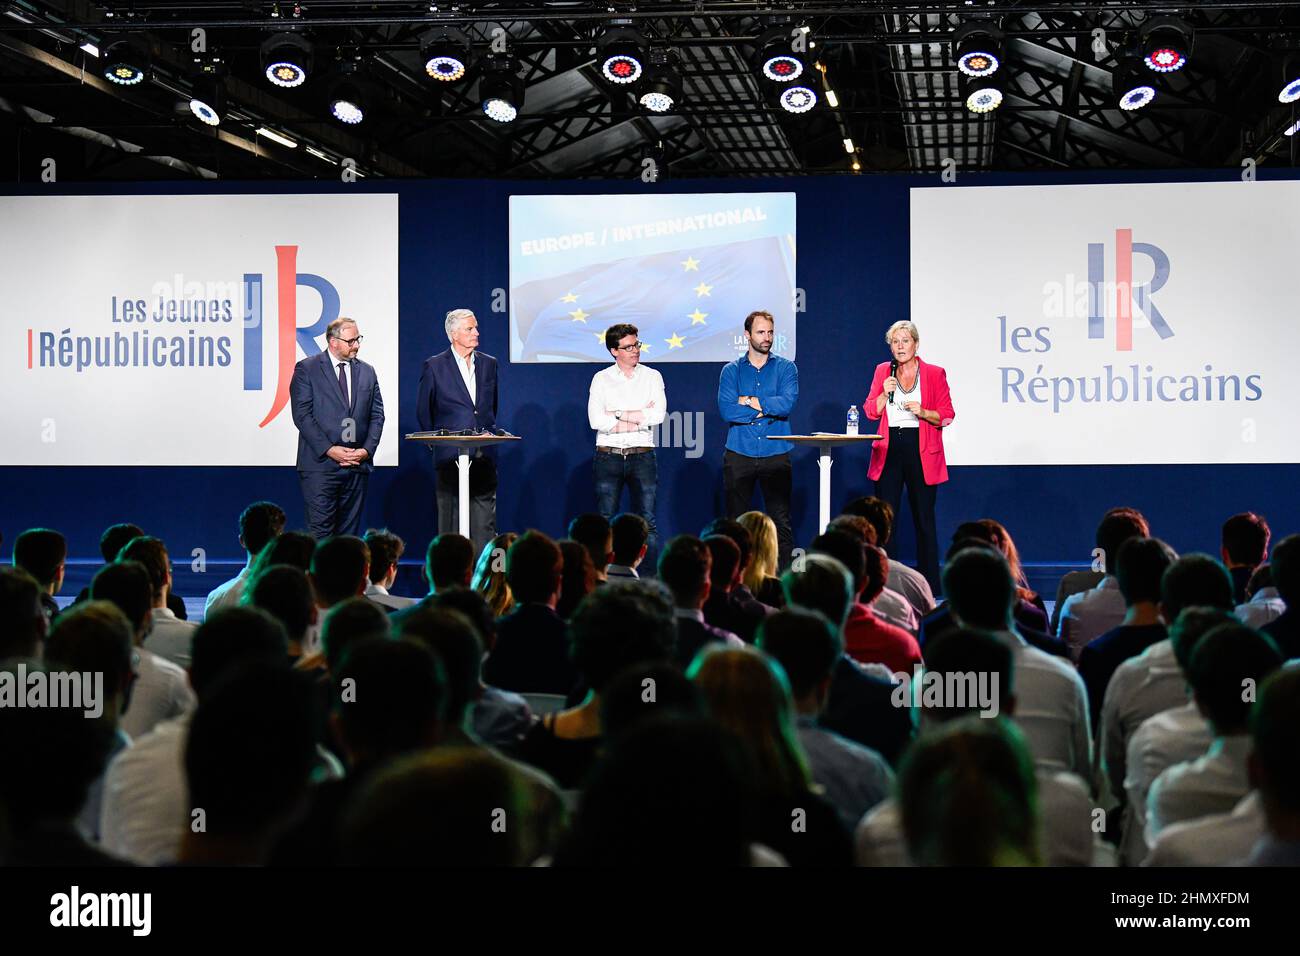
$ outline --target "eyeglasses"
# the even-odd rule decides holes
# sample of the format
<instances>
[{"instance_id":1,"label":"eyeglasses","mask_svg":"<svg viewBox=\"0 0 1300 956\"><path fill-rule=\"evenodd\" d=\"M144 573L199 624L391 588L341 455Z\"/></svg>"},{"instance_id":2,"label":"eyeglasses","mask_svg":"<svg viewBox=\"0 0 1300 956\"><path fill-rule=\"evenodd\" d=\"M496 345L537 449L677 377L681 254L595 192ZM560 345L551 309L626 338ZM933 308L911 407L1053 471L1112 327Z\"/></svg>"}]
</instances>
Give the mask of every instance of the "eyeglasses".
<instances>
[{"instance_id":1,"label":"eyeglasses","mask_svg":"<svg viewBox=\"0 0 1300 956\"><path fill-rule=\"evenodd\" d=\"M617 346L615 350L628 351L626 352L640 351L644 343L638 342L625 346Z\"/></svg>"},{"instance_id":2,"label":"eyeglasses","mask_svg":"<svg viewBox=\"0 0 1300 956\"><path fill-rule=\"evenodd\" d=\"M354 338L350 339L340 337L336 337L339 341L348 346L355 344L360 344L365 336L359 335Z\"/></svg>"}]
</instances>

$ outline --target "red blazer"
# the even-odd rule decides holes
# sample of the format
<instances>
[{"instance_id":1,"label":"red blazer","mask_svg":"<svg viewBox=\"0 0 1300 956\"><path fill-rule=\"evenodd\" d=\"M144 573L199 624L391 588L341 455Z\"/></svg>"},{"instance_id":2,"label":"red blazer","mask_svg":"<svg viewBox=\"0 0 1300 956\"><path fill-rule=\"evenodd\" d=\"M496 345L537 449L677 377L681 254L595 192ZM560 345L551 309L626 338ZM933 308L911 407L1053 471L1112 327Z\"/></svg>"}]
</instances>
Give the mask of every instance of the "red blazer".
<instances>
[{"instance_id":1,"label":"red blazer","mask_svg":"<svg viewBox=\"0 0 1300 956\"><path fill-rule=\"evenodd\" d=\"M942 429L952 422L955 416L945 372L942 367L926 363L917 357L923 408L938 411L941 417L940 426L935 426L923 421L919 423L919 447L925 484L932 485L948 481L948 476L942 438ZM881 440L874 442L867 476L874 481L881 476L888 451L889 440L888 401L882 409ZM889 377L891 361L884 361L876 367L868 396L863 407L867 418L874 421L878 418L875 408L877 398L883 391L882 382Z\"/></svg>"}]
</instances>

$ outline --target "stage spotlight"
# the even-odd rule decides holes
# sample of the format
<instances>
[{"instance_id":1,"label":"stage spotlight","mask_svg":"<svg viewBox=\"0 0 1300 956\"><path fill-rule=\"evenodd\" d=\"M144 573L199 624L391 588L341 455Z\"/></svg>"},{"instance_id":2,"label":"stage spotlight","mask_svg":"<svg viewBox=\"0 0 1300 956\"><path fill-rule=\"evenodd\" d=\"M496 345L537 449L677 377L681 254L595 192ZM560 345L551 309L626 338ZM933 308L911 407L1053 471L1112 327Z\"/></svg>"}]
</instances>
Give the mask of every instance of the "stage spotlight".
<instances>
[{"instance_id":1,"label":"stage spotlight","mask_svg":"<svg viewBox=\"0 0 1300 956\"><path fill-rule=\"evenodd\" d=\"M1003 55L1003 33L995 26L987 22L971 21L961 25L953 34L953 45L958 70L964 75L972 77L984 77L992 75L999 69Z\"/></svg>"},{"instance_id":2,"label":"stage spotlight","mask_svg":"<svg viewBox=\"0 0 1300 956\"><path fill-rule=\"evenodd\" d=\"M596 42L597 58L601 74L607 82L618 85L632 84L641 78L644 71L645 42L640 32L629 26L614 26L606 30Z\"/></svg>"},{"instance_id":3,"label":"stage spotlight","mask_svg":"<svg viewBox=\"0 0 1300 956\"><path fill-rule=\"evenodd\" d=\"M1155 97L1156 91L1146 80L1133 60L1125 60L1115 72L1113 78L1113 92L1121 109L1127 111L1138 110L1148 105Z\"/></svg>"},{"instance_id":4,"label":"stage spotlight","mask_svg":"<svg viewBox=\"0 0 1300 956\"><path fill-rule=\"evenodd\" d=\"M639 92L638 101L643 108L653 113L665 113L673 109L682 101L682 87L677 68L677 56L671 51L664 48L650 51L644 79Z\"/></svg>"},{"instance_id":5,"label":"stage spotlight","mask_svg":"<svg viewBox=\"0 0 1300 956\"><path fill-rule=\"evenodd\" d=\"M358 72L358 65L354 62L345 62L340 68L340 78L333 84L329 99L331 117L346 125L357 125L364 120L366 111L365 100Z\"/></svg>"},{"instance_id":6,"label":"stage spotlight","mask_svg":"<svg viewBox=\"0 0 1300 956\"><path fill-rule=\"evenodd\" d=\"M303 84L312 68L313 54L311 44L299 34L285 32L273 35L262 44L260 53L262 66L266 77L271 84L284 88L294 88Z\"/></svg>"},{"instance_id":7,"label":"stage spotlight","mask_svg":"<svg viewBox=\"0 0 1300 956\"><path fill-rule=\"evenodd\" d=\"M453 82L463 79L470 68L472 51L469 38L460 30L450 26L441 26L424 35L421 45L421 53L427 75L441 82Z\"/></svg>"},{"instance_id":8,"label":"stage spotlight","mask_svg":"<svg viewBox=\"0 0 1300 956\"><path fill-rule=\"evenodd\" d=\"M496 54L487 60L484 73L479 82L479 98L485 115L492 120L503 123L510 123L516 119L524 101L524 84L518 73L518 62L510 54Z\"/></svg>"},{"instance_id":9,"label":"stage spotlight","mask_svg":"<svg viewBox=\"0 0 1300 956\"><path fill-rule=\"evenodd\" d=\"M787 22L772 27L760 35L756 44L755 65L767 80L777 83L789 83L801 77L807 68L806 51L811 45L808 31Z\"/></svg>"},{"instance_id":10,"label":"stage spotlight","mask_svg":"<svg viewBox=\"0 0 1300 956\"><path fill-rule=\"evenodd\" d=\"M118 40L108 45L104 51L102 72L105 78L116 85L133 86L142 83L146 78L149 66L148 57L129 40Z\"/></svg>"},{"instance_id":11,"label":"stage spotlight","mask_svg":"<svg viewBox=\"0 0 1300 956\"><path fill-rule=\"evenodd\" d=\"M1300 77L1292 80L1283 87L1278 96L1278 101L1284 104L1289 104L1300 100Z\"/></svg>"},{"instance_id":12,"label":"stage spotlight","mask_svg":"<svg viewBox=\"0 0 1300 956\"><path fill-rule=\"evenodd\" d=\"M805 113L813 109L817 101L816 93L809 87L798 85L785 88L780 94L779 101L782 108L791 113L798 114Z\"/></svg>"},{"instance_id":13,"label":"stage spotlight","mask_svg":"<svg viewBox=\"0 0 1300 956\"><path fill-rule=\"evenodd\" d=\"M200 122L210 126L219 126L226 111L226 98L223 80L216 76L202 76L195 81L188 107L190 111Z\"/></svg>"},{"instance_id":14,"label":"stage spotlight","mask_svg":"<svg viewBox=\"0 0 1300 956\"><path fill-rule=\"evenodd\" d=\"M968 111L978 114L988 113L997 109L1003 102L1003 94L998 81L987 77L972 77L962 76L959 88L961 97Z\"/></svg>"},{"instance_id":15,"label":"stage spotlight","mask_svg":"<svg viewBox=\"0 0 1300 956\"><path fill-rule=\"evenodd\" d=\"M1193 30L1186 22L1174 17L1161 16L1148 19L1139 30L1142 60L1150 70L1161 73L1174 72L1184 67L1191 53L1193 38Z\"/></svg>"},{"instance_id":16,"label":"stage spotlight","mask_svg":"<svg viewBox=\"0 0 1300 956\"><path fill-rule=\"evenodd\" d=\"M1298 132L1300 132L1300 121L1297 121L1289 126L1284 132L1284 136L1293 137Z\"/></svg>"}]
</instances>

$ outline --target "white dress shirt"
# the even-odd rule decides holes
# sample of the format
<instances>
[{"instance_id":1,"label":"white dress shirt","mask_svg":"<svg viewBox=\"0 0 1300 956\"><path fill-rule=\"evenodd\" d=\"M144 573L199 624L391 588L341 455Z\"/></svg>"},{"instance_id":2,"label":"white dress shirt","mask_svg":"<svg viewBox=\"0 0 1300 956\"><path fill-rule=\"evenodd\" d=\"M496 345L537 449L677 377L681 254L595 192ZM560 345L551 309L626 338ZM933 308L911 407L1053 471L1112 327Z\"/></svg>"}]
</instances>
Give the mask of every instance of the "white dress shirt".
<instances>
[{"instance_id":1,"label":"white dress shirt","mask_svg":"<svg viewBox=\"0 0 1300 956\"><path fill-rule=\"evenodd\" d=\"M1128 744L1124 785L1127 796L1121 841L1122 857L1128 864L1135 865L1143 860L1147 851L1145 842L1146 804L1153 781L1169 767L1194 759L1206 753L1214 738L1208 723L1192 701L1154 715L1144 721L1133 734Z\"/></svg>"},{"instance_id":2,"label":"white dress shirt","mask_svg":"<svg viewBox=\"0 0 1300 956\"><path fill-rule=\"evenodd\" d=\"M383 586L373 582L368 582L364 595L367 599L380 606L386 608L401 609L418 603L419 599L407 597L392 595Z\"/></svg>"},{"instance_id":3,"label":"white dress shirt","mask_svg":"<svg viewBox=\"0 0 1300 956\"><path fill-rule=\"evenodd\" d=\"M1146 834L1147 846L1153 845L1161 832L1172 823L1198 819L1214 814L1230 812L1250 790L1246 762L1253 744L1249 734L1215 738L1205 755L1194 760L1178 764L1164 771L1153 783L1148 796Z\"/></svg>"},{"instance_id":4,"label":"white dress shirt","mask_svg":"<svg viewBox=\"0 0 1300 956\"><path fill-rule=\"evenodd\" d=\"M215 611L229 607L234 607L239 605L250 571L250 565L246 564L237 576L225 582L212 590L206 598L203 619L207 620Z\"/></svg>"},{"instance_id":5,"label":"white dress shirt","mask_svg":"<svg viewBox=\"0 0 1300 956\"><path fill-rule=\"evenodd\" d=\"M588 409L590 427L596 431L596 447L616 448L654 447L655 443L652 429L663 422L666 414L666 396L662 376L657 370L641 364L635 366L631 377L624 375L616 363L594 374L590 387ZM619 423L613 412L642 411L644 420L636 430L622 432L612 431Z\"/></svg>"},{"instance_id":6,"label":"white dress shirt","mask_svg":"<svg viewBox=\"0 0 1300 956\"><path fill-rule=\"evenodd\" d=\"M139 864L155 866L176 863L181 841L189 821L188 794L184 768L184 755L191 714L160 724L150 733L136 740L109 763L105 774L101 802L100 834L102 848L112 854Z\"/></svg>"},{"instance_id":7,"label":"white dress shirt","mask_svg":"<svg viewBox=\"0 0 1300 956\"><path fill-rule=\"evenodd\" d=\"M1092 763L1090 722L1085 685L1075 669L1065 660L1031 647L1018 634L1000 631L1000 636L1012 643L1014 661L1016 707L1012 719L1022 732L1037 767L1047 770L1072 772L1086 782L1091 781Z\"/></svg>"},{"instance_id":8,"label":"white dress shirt","mask_svg":"<svg viewBox=\"0 0 1300 956\"><path fill-rule=\"evenodd\" d=\"M1128 746L1133 734L1144 721L1160 713L1187 703L1186 681L1174 656L1171 642L1167 639L1150 646L1140 654L1123 662L1116 670L1108 684L1103 702L1100 731L1102 771L1112 793L1118 796L1123 794Z\"/></svg>"},{"instance_id":9,"label":"white dress shirt","mask_svg":"<svg viewBox=\"0 0 1300 956\"><path fill-rule=\"evenodd\" d=\"M1037 783L1040 824L1040 846L1044 863L1049 866L1074 866L1109 865L1114 861L1109 851L1095 835L1091 826L1093 803L1084 784L1074 774L1048 771L1038 768L1035 773ZM911 862L902 825L901 809L893 798L888 798L867 813L855 829L855 859L858 866L911 866Z\"/></svg>"},{"instance_id":10,"label":"white dress shirt","mask_svg":"<svg viewBox=\"0 0 1300 956\"><path fill-rule=\"evenodd\" d=\"M453 346L452 352L455 359L457 368L470 396L471 404L476 404L477 400L476 377L476 353L472 350L467 357L460 357Z\"/></svg>"},{"instance_id":11,"label":"white dress shirt","mask_svg":"<svg viewBox=\"0 0 1300 956\"><path fill-rule=\"evenodd\" d=\"M1118 579L1113 575L1106 575L1093 589L1069 596L1060 613L1059 636L1066 645L1072 659L1077 663L1083 647L1106 632L1121 625L1126 615L1125 601L1119 590Z\"/></svg>"},{"instance_id":12,"label":"white dress shirt","mask_svg":"<svg viewBox=\"0 0 1300 956\"><path fill-rule=\"evenodd\" d=\"M195 697L189 685L186 672L179 666L142 647L137 649L138 663L138 676L132 687L129 705L120 722L121 729L133 740L137 740L162 722L182 716L195 708Z\"/></svg>"},{"instance_id":13,"label":"white dress shirt","mask_svg":"<svg viewBox=\"0 0 1300 956\"><path fill-rule=\"evenodd\" d=\"M886 589L899 594L910 604L918 620L933 611L937 606L929 583L922 573L890 557L888 563L889 571L886 583Z\"/></svg>"},{"instance_id":14,"label":"white dress shirt","mask_svg":"<svg viewBox=\"0 0 1300 956\"><path fill-rule=\"evenodd\" d=\"M168 607L152 608L152 628L144 643L145 648L184 669L189 667L191 659L191 648L194 634L198 627L197 623L179 619Z\"/></svg>"},{"instance_id":15,"label":"white dress shirt","mask_svg":"<svg viewBox=\"0 0 1300 956\"><path fill-rule=\"evenodd\" d=\"M1258 629L1280 616L1287 608L1275 587L1266 587L1258 590L1247 602L1236 607L1235 613L1247 626Z\"/></svg>"},{"instance_id":16,"label":"white dress shirt","mask_svg":"<svg viewBox=\"0 0 1300 956\"><path fill-rule=\"evenodd\" d=\"M871 603L870 608L876 616L907 631L914 637L919 633L919 619L914 608L904 596L891 589L886 587L876 599Z\"/></svg>"},{"instance_id":17,"label":"white dress shirt","mask_svg":"<svg viewBox=\"0 0 1300 956\"><path fill-rule=\"evenodd\" d=\"M1266 822L1262 806L1257 792L1252 791L1229 813L1206 816L1198 820L1172 824L1161 832L1142 866L1160 866L1197 867L1228 866L1239 864L1247 858L1255 844L1265 834Z\"/></svg>"}]
</instances>

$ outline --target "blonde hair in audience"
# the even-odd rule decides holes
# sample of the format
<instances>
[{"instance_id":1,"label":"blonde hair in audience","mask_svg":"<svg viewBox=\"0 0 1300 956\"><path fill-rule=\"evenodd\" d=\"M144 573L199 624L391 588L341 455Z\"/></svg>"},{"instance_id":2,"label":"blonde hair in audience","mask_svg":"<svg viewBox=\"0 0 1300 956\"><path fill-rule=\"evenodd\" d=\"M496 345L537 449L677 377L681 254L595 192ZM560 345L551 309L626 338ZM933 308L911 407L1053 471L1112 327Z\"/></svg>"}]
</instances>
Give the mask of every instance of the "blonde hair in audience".
<instances>
[{"instance_id":1,"label":"blonde hair in audience","mask_svg":"<svg viewBox=\"0 0 1300 956\"><path fill-rule=\"evenodd\" d=\"M470 586L483 594L494 616L500 617L509 612L514 603L512 594L506 579L505 554L519 536L513 532L506 532L498 535L485 545L477 560Z\"/></svg>"},{"instance_id":2,"label":"blonde hair in audience","mask_svg":"<svg viewBox=\"0 0 1300 956\"><path fill-rule=\"evenodd\" d=\"M992 533L999 548L1006 558L1011 570L1019 598L1028 601L1032 601L1038 596L1029 586L1013 540L1006 528L993 518L980 519L978 523L989 529Z\"/></svg>"},{"instance_id":3,"label":"blonde hair in audience","mask_svg":"<svg viewBox=\"0 0 1300 956\"><path fill-rule=\"evenodd\" d=\"M743 577L743 584L756 594L766 578L776 576L778 563L778 543L776 526L769 516L759 511L750 511L741 515L736 521L751 534L752 542L750 562Z\"/></svg>"}]
</instances>

